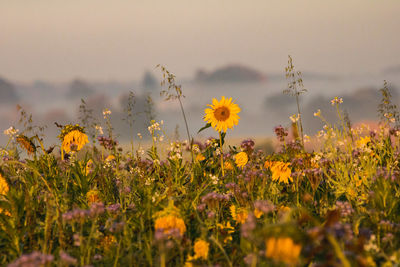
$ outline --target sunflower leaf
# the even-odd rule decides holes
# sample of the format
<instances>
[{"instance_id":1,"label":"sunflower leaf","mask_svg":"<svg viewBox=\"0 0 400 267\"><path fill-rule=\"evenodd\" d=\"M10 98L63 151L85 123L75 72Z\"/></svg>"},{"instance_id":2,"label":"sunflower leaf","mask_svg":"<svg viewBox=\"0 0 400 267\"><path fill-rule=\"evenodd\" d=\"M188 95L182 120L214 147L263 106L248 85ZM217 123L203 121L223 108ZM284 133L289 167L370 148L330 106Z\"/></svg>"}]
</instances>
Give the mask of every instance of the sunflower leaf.
<instances>
[{"instance_id":1,"label":"sunflower leaf","mask_svg":"<svg viewBox=\"0 0 400 267\"><path fill-rule=\"evenodd\" d=\"M208 123L197 132L199 133L204 130L211 127L211 123Z\"/></svg>"}]
</instances>

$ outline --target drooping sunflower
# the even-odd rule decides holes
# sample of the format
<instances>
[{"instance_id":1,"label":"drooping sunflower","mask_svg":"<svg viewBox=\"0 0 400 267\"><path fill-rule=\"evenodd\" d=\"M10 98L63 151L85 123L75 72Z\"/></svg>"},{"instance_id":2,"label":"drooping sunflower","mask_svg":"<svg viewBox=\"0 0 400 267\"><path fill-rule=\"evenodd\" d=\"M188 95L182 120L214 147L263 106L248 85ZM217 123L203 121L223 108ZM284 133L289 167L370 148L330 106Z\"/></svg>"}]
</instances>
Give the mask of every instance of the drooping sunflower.
<instances>
[{"instance_id":1,"label":"drooping sunflower","mask_svg":"<svg viewBox=\"0 0 400 267\"><path fill-rule=\"evenodd\" d=\"M62 143L62 149L67 153L71 152L71 150L77 151L81 150L84 145L89 142L88 137L85 133L84 128L79 126L80 125L68 125L64 126L59 136L58 136ZM71 149L71 146L73 146L73 149Z\"/></svg>"},{"instance_id":2,"label":"drooping sunflower","mask_svg":"<svg viewBox=\"0 0 400 267\"><path fill-rule=\"evenodd\" d=\"M32 141L31 139L24 135L21 134L16 137L16 139L17 143L23 148L25 149L29 156L35 153L36 151L36 147Z\"/></svg>"},{"instance_id":3,"label":"drooping sunflower","mask_svg":"<svg viewBox=\"0 0 400 267\"><path fill-rule=\"evenodd\" d=\"M226 98L223 95L220 101L216 100L218 99L213 98L212 105L208 105L210 108L205 109L204 121L211 124L212 127L219 132L226 132L228 128L232 129L234 125L237 125L240 118L237 114L241 111L240 107L232 101L232 98Z\"/></svg>"}]
</instances>

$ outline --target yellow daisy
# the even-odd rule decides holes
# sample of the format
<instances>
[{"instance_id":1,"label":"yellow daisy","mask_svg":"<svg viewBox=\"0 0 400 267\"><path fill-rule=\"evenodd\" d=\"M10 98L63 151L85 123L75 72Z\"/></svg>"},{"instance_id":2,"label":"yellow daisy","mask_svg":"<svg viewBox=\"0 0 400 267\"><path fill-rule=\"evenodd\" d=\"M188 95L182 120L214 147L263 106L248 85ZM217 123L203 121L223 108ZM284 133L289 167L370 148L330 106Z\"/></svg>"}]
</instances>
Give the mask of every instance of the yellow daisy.
<instances>
[{"instance_id":1,"label":"yellow daisy","mask_svg":"<svg viewBox=\"0 0 400 267\"><path fill-rule=\"evenodd\" d=\"M226 132L228 128L232 129L234 125L237 125L240 117L236 114L240 112L239 106L233 102L232 103L232 98L225 98L225 96L222 96L221 101L216 100L218 99L213 98L212 105L208 105L210 108L205 109L204 121L211 124L212 127L219 132L223 131Z\"/></svg>"},{"instance_id":2,"label":"yellow daisy","mask_svg":"<svg viewBox=\"0 0 400 267\"><path fill-rule=\"evenodd\" d=\"M240 168L242 168L246 165L248 161L248 157L246 153L244 152L239 152L239 153L235 155L235 161L236 165Z\"/></svg>"}]
</instances>

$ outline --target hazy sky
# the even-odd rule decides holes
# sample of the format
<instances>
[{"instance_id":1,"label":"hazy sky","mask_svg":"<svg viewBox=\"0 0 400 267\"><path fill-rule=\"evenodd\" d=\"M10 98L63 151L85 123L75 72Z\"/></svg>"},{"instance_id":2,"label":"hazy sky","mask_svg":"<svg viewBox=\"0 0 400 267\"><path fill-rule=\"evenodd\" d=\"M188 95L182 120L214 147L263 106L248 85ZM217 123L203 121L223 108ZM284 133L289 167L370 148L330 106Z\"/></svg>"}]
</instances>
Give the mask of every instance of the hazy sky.
<instances>
[{"instance_id":1,"label":"hazy sky","mask_svg":"<svg viewBox=\"0 0 400 267\"><path fill-rule=\"evenodd\" d=\"M55 81L67 81L76 76L99 80L117 79L122 80L133 80L141 77L145 69L152 69L158 63L165 65L180 77L191 77L199 66L211 70L228 63L240 63L251 66L265 72L276 72L284 70L288 54L292 55L296 67L304 71L316 71L324 73L376 73L389 66L400 64L400 0L198 0L46 0L0 0L0 75L12 80L25 81L40 79Z\"/></svg>"}]
</instances>

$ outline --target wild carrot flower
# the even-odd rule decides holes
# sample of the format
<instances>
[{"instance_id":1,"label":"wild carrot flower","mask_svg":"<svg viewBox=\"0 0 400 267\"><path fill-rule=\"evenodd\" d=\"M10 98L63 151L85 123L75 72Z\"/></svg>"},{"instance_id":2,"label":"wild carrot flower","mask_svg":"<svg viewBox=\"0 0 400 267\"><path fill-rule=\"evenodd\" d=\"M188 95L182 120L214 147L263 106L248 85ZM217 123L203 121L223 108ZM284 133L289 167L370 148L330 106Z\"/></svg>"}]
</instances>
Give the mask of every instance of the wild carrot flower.
<instances>
[{"instance_id":1,"label":"wild carrot flower","mask_svg":"<svg viewBox=\"0 0 400 267\"><path fill-rule=\"evenodd\" d=\"M195 256L194 254L194 259L198 259L201 258L205 260L208 258L209 247L209 243L201 239L200 239L196 241L194 245L194 250Z\"/></svg>"},{"instance_id":2,"label":"wild carrot flower","mask_svg":"<svg viewBox=\"0 0 400 267\"><path fill-rule=\"evenodd\" d=\"M293 265L297 264L298 260L301 250L301 245L295 244L291 238L287 237L281 238L276 238L272 237L268 239L267 238L266 242L266 252L265 254L267 258L271 258L277 261L283 262L289 265Z\"/></svg>"},{"instance_id":3,"label":"wild carrot flower","mask_svg":"<svg viewBox=\"0 0 400 267\"><path fill-rule=\"evenodd\" d=\"M218 99L213 98L212 105L208 105L210 108L205 109L205 114L204 119L207 123L211 123L211 125L216 131L221 132L223 131L226 132L228 128L232 129L234 125L237 125L240 117L237 115L240 111L239 106L233 102L231 97L226 99L223 95L220 101L216 100Z\"/></svg>"},{"instance_id":4,"label":"wild carrot flower","mask_svg":"<svg viewBox=\"0 0 400 267\"><path fill-rule=\"evenodd\" d=\"M242 168L247 164L248 160L248 158L247 153L243 152L241 152L235 155L235 161L236 165L240 168Z\"/></svg>"}]
</instances>

